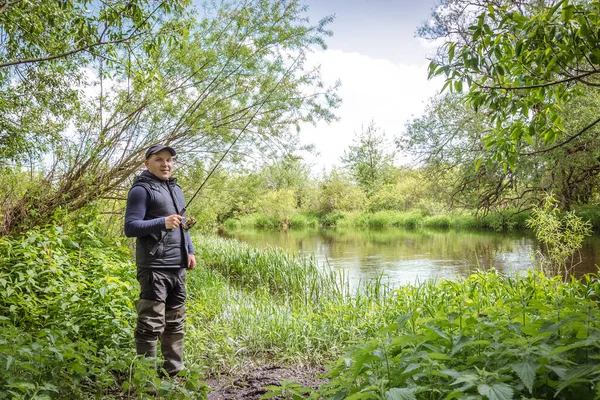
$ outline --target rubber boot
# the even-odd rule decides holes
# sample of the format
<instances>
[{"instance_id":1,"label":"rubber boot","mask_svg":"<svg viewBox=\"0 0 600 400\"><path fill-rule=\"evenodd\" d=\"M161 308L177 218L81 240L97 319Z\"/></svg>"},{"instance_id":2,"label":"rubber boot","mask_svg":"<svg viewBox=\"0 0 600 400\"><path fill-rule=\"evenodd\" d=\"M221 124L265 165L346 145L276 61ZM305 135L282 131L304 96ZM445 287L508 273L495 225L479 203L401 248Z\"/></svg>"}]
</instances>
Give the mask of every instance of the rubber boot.
<instances>
[{"instance_id":1,"label":"rubber boot","mask_svg":"<svg viewBox=\"0 0 600 400\"><path fill-rule=\"evenodd\" d=\"M184 325L186 312L184 306L177 309L167 310L165 315L166 323L165 329L160 338L162 354L165 360L163 366L167 373L172 377L184 369L183 356L184 334Z\"/></svg>"},{"instance_id":2,"label":"rubber boot","mask_svg":"<svg viewBox=\"0 0 600 400\"><path fill-rule=\"evenodd\" d=\"M157 340L164 331L165 327L165 304L161 302L149 300L141 299L136 302L136 308L138 316L135 332L136 350L138 355L149 357L156 357Z\"/></svg>"}]
</instances>

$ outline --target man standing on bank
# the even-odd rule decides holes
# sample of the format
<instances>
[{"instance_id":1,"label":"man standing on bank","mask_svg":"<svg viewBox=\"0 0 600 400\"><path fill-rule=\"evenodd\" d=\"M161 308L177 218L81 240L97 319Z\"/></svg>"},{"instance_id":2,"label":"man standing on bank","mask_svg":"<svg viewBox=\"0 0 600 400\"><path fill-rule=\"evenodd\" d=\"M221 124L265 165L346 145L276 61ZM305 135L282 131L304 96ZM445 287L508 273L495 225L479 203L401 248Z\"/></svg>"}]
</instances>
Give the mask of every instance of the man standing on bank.
<instances>
[{"instance_id":1,"label":"man standing on bank","mask_svg":"<svg viewBox=\"0 0 600 400\"><path fill-rule=\"evenodd\" d=\"M125 217L125 234L129 237L136 237L136 254L137 276L141 288L140 299L136 304L137 314L137 324L135 336L137 354L149 357L156 357L156 347L159 339L164 360L163 368L172 377L184 369L183 352L185 309L185 281L186 270L192 270L196 264L194 250L189 232L183 230L184 217L179 215L185 204L183 193L180 187L172 177L173 163L176 153L173 148L158 144L150 147L145 154L145 162L146 170L136 177L128 195Z\"/></svg>"}]
</instances>

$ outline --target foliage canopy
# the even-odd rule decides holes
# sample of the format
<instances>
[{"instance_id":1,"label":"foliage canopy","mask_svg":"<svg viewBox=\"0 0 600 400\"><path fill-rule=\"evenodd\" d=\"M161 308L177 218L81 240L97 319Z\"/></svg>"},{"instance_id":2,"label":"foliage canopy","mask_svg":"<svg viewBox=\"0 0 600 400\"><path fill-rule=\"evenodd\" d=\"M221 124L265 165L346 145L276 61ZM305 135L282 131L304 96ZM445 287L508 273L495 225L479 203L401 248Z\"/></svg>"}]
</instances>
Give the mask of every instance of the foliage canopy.
<instances>
[{"instance_id":1,"label":"foliage canopy","mask_svg":"<svg viewBox=\"0 0 600 400\"><path fill-rule=\"evenodd\" d=\"M593 116L573 127L566 127L564 111L567 104L584 93L584 87L597 92L600 60L600 41L596 28L600 22L600 1L571 1L567 0L538 2L520 1L484 1L471 3L461 0L448 0L435 12L434 25L422 28L421 34L449 38L442 50L430 65L429 76L442 75L446 77L445 88L458 92L467 91L466 100L477 110L481 110L490 117L492 131L486 136L486 146L493 151L489 160L503 163L505 169L514 168L518 155L539 151L546 151L566 145L598 125L600 118Z\"/></svg>"}]
</instances>

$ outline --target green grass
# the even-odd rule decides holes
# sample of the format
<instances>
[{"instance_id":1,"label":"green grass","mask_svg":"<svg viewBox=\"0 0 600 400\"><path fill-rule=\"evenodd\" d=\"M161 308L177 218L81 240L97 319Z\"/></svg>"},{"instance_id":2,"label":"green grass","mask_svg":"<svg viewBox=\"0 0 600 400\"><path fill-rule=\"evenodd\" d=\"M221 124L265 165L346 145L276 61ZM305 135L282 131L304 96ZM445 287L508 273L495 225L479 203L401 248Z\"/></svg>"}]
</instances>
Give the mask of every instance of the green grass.
<instances>
[{"instance_id":1,"label":"green grass","mask_svg":"<svg viewBox=\"0 0 600 400\"><path fill-rule=\"evenodd\" d=\"M431 214L417 210L411 211L392 211L364 212L343 213L335 221L335 227L350 227L366 229L394 227L402 227L412 229L428 228L445 229L483 229L499 231L508 231L526 228L526 221L529 217L528 213L518 213L514 210L490 213L482 217L466 212L454 212L443 214Z\"/></svg>"},{"instance_id":2,"label":"green grass","mask_svg":"<svg viewBox=\"0 0 600 400\"><path fill-rule=\"evenodd\" d=\"M344 275L336 272L323 265L319 266L313 258L298 257L276 248L256 249L237 241L208 237L197 237L197 258L202 268L188 275L189 294L188 313L191 322L190 333L197 348L190 356L201 361L212 371L233 370L249 362L259 363L268 360L286 364L291 363L319 364L340 354L346 344L366 337L381 328L392 312L387 305L391 298L380 280L365 282L354 288ZM205 354L211 354L205 361L201 356Z\"/></svg>"},{"instance_id":3,"label":"green grass","mask_svg":"<svg viewBox=\"0 0 600 400\"><path fill-rule=\"evenodd\" d=\"M295 213L288 217L289 228L296 229L312 228L318 226L343 228L347 227L367 229L376 229L392 227L401 227L411 229L429 228L442 229L479 229L501 231L521 230L526 229L526 222L529 217L529 212L518 212L514 210L507 210L491 212L481 217L469 212L454 212L435 214L419 210L403 211L386 211L373 212L336 212L318 216L313 213ZM227 230L248 229L281 229L284 223L275 217L262 214L249 214L238 218L226 220L223 225ZM600 224L600 217L596 217L595 210L582 211L584 218L588 217Z\"/></svg>"}]
</instances>

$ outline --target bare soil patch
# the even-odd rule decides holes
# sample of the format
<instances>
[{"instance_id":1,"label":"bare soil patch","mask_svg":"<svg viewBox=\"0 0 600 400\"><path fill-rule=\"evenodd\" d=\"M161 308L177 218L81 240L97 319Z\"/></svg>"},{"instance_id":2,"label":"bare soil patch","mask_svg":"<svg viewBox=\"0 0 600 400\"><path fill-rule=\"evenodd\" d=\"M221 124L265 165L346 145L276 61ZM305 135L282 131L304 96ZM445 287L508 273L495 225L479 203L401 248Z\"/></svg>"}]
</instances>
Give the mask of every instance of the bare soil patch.
<instances>
[{"instance_id":1,"label":"bare soil patch","mask_svg":"<svg viewBox=\"0 0 600 400\"><path fill-rule=\"evenodd\" d=\"M296 383L305 387L317 388L328 381L320 377L325 371L324 369L314 368L288 368L277 366L261 366L249 371L234 375L222 375L217 378L212 378L207 380L207 384L212 390L208 395L208 400L258 400L268 391L265 387L273 385L279 385L284 381L291 381Z\"/></svg>"}]
</instances>

